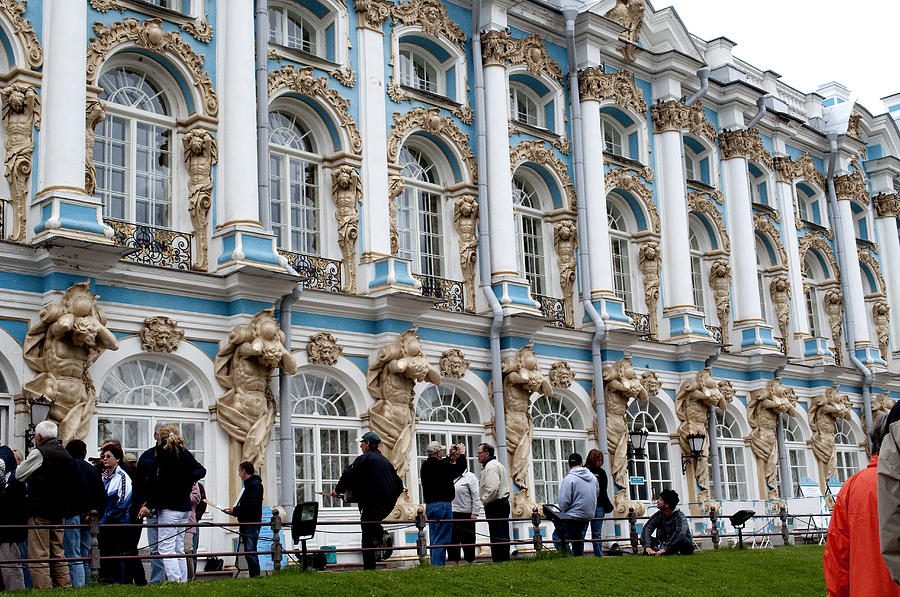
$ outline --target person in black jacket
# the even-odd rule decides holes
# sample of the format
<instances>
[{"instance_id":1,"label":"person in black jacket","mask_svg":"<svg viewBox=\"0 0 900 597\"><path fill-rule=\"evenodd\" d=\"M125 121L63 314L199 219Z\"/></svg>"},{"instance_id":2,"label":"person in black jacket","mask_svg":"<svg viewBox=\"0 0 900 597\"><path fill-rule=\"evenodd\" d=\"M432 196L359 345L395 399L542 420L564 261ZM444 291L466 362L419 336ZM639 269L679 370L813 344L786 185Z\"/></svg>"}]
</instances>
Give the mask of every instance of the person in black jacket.
<instances>
[{"instance_id":1,"label":"person in black jacket","mask_svg":"<svg viewBox=\"0 0 900 597\"><path fill-rule=\"evenodd\" d=\"M362 453L345 469L331 495L335 498L342 494L346 503L356 502L359 508L362 533L361 544L364 569L373 571L376 566L376 550L365 550L368 548L389 547L393 546L393 538L385 532L381 523L392 511L398 498L403 491L403 483L390 462L378 449L381 442L380 437L374 432L368 431L359 440ZM391 554L389 549L382 552L383 559L387 559Z\"/></svg>"},{"instance_id":2,"label":"person in black jacket","mask_svg":"<svg viewBox=\"0 0 900 597\"><path fill-rule=\"evenodd\" d=\"M19 559L20 555L18 544L27 539L27 529L18 529L6 528L7 525L27 525L27 520L24 485L15 479L15 472L17 465L13 451L7 446L0 446L0 560L14 560ZM5 590L25 589L23 569L21 565L5 564L0 567L0 575Z\"/></svg>"},{"instance_id":3,"label":"person in black jacket","mask_svg":"<svg viewBox=\"0 0 900 597\"><path fill-rule=\"evenodd\" d=\"M451 444L448 458L443 457L444 448L438 441L432 441L426 447L427 460L421 465L420 478L423 490L423 498L426 505L426 516L428 520L439 520L443 522L429 522L429 538L432 545L447 545L451 543L453 523L452 502L455 496L454 480L466 471L465 444ZM431 565L442 566L446 565L446 547L432 547L430 554Z\"/></svg>"},{"instance_id":4,"label":"person in black jacket","mask_svg":"<svg viewBox=\"0 0 900 597\"><path fill-rule=\"evenodd\" d=\"M85 460L87 452L86 444L80 440L72 440L66 444L65 449L73 458L77 472L87 491L82 495L76 495L77 511L72 517L66 519L66 524L79 525L88 523L91 511L95 511L101 516L106 506L106 493L100 472L92 465ZM64 530L63 543L65 555L69 558L88 557L91 540L89 528L68 528ZM83 586L90 580L90 563L88 559L80 562L69 562L69 573L73 588Z\"/></svg>"},{"instance_id":5,"label":"person in black jacket","mask_svg":"<svg viewBox=\"0 0 900 597\"><path fill-rule=\"evenodd\" d=\"M143 520L139 515L141 508L145 505L150 493L150 488L154 481L156 469L156 453L160 444L159 433L163 423L158 421L154 428L154 435L155 445L142 453L138 459L133 478L132 520L139 523ZM150 560L150 584L165 581L165 573L162 559L155 558ZM148 526L146 530L149 550L151 555L159 555L159 548L158 527ZM154 513L145 519L147 525L158 525L158 516Z\"/></svg>"},{"instance_id":6,"label":"person in black jacket","mask_svg":"<svg viewBox=\"0 0 900 597\"><path fill-rule=\"evenodd\" d=\"M585 466L597 478L599 485L599 490L596 508L594 515L594 519L590 522L592 539L593 550L596 557L602 556L602 542L601 544L603 518L606 514L612 514L613 506L609 499L608 492L608 478L606 472L602 467L603 463L603 453L597 449L592 449L588 454Z\"/></svg>"},{"instance_id":7,"label":"person in black jacket","mask_svg":"<svg viewBox=\"0 0 900 597\"><path fill-rule=\"evenodd\" d=\"M238 473L243 483L243 490L236 506L225 508L224 512L237 517L239 523L259 523L262 519L262 509L264 490L260 476L256 474L252 462L244 461L239 465ZM261 526L241 526L240 531L240 541L244 552L257 552L257 545ZM250 578L259 576L260 568L258 554L249 554L244 556L247 562Z\"/></svg>"}]
</instances>

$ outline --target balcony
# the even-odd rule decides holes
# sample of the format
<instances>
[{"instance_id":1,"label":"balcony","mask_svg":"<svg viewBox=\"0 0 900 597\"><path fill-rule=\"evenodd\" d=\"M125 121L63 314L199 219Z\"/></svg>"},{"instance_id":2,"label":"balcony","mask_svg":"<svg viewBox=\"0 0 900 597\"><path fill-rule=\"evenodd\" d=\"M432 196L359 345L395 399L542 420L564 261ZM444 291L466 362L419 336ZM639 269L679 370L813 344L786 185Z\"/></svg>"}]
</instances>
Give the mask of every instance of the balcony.
<instances>
[{"instance_id":1,"label":"balcony","mask_svg":"<svg viewBox=\"0 0 900 597\"><path fill-rule=\"evenodd\" d=\"M433 276L418 274L413 274L413 277L421 282L422 286L422 296L438 300L433 307L437 309L452 312L464 312L465 308L464 301L464 297L465 291L463 282L454 280L445 279Z\"/></svg>"},{"instance_id":2,"label":"balcony","mask_svg":"<svg viewBox=\"0 0 900 597\"><path fill-rule=\"evenodd\" d=\"M135 249L136 251L122 258L125 260L136 263L187 271L191 270L191 256L192 234L141 224L107 218L103 221L114 230L113 243L118 246Z\"/></svg>"},{"instance_id":3,"label":"balcony","mask_svg":"<svg viewBox=\"0 0 900 597\"><path fill-rule=\"evenodd\" d=\"M278 253L286 258L291 268L304 278L300 284L307 289L322 290L332 292L341 292L341 261L297 253L279 249Z\"/></svg>"},{"instance_id":4,"label":"balcony","mask_svg":"<svg viewBox=\"0 0 900 597\"><path fill-rule=\"evenodd\" d=\"M567 327L565 321L566 317L564 301L563 299L532 293L532 297L540 303L540 309L543 316L550 319L547 325L552 327L563 328Z\"/></svg>"},{"instance_id":5,"label":"balcony","mask_svg":"<svg viewBox=\"0 0 900 597\"><path fill-rule=\"evenodd\" d=\"M651 334L650 321L648 314L625 310L625 315L632 319L634 329L641 338L650 338Z\"/></svg>"}]
</instances>

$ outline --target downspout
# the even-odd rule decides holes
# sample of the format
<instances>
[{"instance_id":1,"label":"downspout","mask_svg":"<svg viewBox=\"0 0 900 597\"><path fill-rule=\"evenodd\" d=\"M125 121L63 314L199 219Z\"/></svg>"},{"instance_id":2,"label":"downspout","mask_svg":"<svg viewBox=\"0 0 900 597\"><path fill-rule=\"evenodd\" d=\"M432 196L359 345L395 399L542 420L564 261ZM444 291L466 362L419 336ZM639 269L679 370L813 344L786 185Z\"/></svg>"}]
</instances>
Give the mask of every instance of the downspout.
<instances>
[{"instance_id":1,"label":"downspout","mask_svg":"<svg viewBox=\"0 0 900 597\"><path fill-rule=\"evenodd\" d=\"M834 179L838 156L837 135L831 133L828 137L829 145L829 156L826 177L828 199L832 214L832 218L835 223L835 242L838 254L838 261L842 268L847 265L847 239L843 236L842 218L838 204L834 184ZM845 305L845 323L849 357L852 363L863 376L862 394L863 398L863 407L867 429L872 429L871 396L871 389L873 377L871 369L861 362L855 354L855 347L856 343L854 321L855 314L852 308ZM849 282L846 276L841 276L842 293L846 297L850 296Z\"/></svg>"},{"instance_id":2,"label":"downspout","mask_svg":"<svg viewBox=\"0 0 900 597\"><path fill-rule=\"evenodd\" d=\"M608 449L602 351L607 331L606 325L591 301L591 284L589 262L589 250L584 179L583 143L581 126L582 124L578 83L578 73L575 56L574 26L577 10L568 9L562 12L566 23L567 57L569 73L569 98L572 117L573 151L577 208L577 220L579 261L579 275L583 308L594 325L594 332L591 345L598 441L601 452L605 453ZM608 456L602 465L611 480L610 462ZM607 484L608 493L613 489L612 483Z\"/></svg>"},{"instance_id":3,"label":"downspout","mask_svg":"<svg viewBox=\"0 0 900 597\"><path fill-rule=\"evenodd\" d=\"M480 225L480 249L479 253L480 273L480 287L490 307L493 317L489 332L491 359L492 398L494 410L494 423L497 459L508 469L508 461L502 381L500 331L503 320L503 312L498 298L494 293L491 284L491 240L489 220L489 210L485 208L487 196L486 143L484 76L481 49L481 31L480 16L482 0L474 0L472 13L473 27L472 48L474 67L475 89L475 114L478 186Z\"/></svg>"},{"instance_id":4,"label":"downspout","mask_svg":"<svg viewBox=\"0 0 900 597\"><path fill-rule=\"evenodd\" d=\"M709 447L709 460L712 471L712 498L718 500L723 499L721 476L718 448L717 434L716 411L715 406L711 405L709 407L708 427ZM716 350L716 352L705 360L704 367L711 368L714 362L720 357L722 348L720 345Z\"/></svg>"},{"instance_id":5,"label":"downspout","mask_svg":"<svg viewBox=\"0 0 900 597\"><path fill-rule=\"evenodd\" d=\"M703 66L696 73L701 83L700 89L688 98L683 100L686 107L687 106L691 106L704 96L708 90L709 86L709 82L710 68L707 66Z\"/></svg>"},{"instance_id":6,"label":"downspout","mask_svg":"<svg viewBox=\"0 0 900 597\"><path fill-rule=\"evenodd\" d=\"M758 109L757 113L746 126L746 129L749 130L756 126L766 113L767 109L766 102L770 94L767 94L762 96L757 100L756 104Z\"/></svg>"},{"instance_id":7,"label":"downspout","mask_svg":"<svg viewBox=\"0 0 900 597\"><path fill-rule=\"evenodd\" d=\"M279 369L279 401L278 410L280 414L279 432L280 452L279 458L281 482L279 502L285 511L286 520L291 520L296 498L293 483L288 481L295 478L295 471L293 454L294 449L290 416L292 409L290 390L290 382L291 376L283 369ZM302 291L302 284L297 284L291 293L283 296L280 305L280 328L285 337L286 348L291 352L292 309L294 302L300 298Z\"/></svg>"},{"instance_id":8,"label":"downspout","mask_svg":"<svg viewBox=\"0 0 900 597\"><path fill-rule=\"evenodd\" d=\"M269 203L269 181L268 158L269 125L268 120L268 69L267 62L268 30L269 26L268 17L267 0L256 0L255 19L255 40L256 110L257 132L258 209L259 213L259 221L265 231L271 230L271 217Z\"/></svg>"},{"instance_id":9,"label":"downspout","mask_svg":"<svg viewBox=\"0 0 900 597\"><path fill-rule=\"evenodd\" d=\"M782 499L787 499L791 494L790 488L791 476L787 451L785 442L784 425L784 413L778 413L776 420L776 445L778 458L779 480L779 492ZM773 378L779 380L786 366L786 362L775 370Z\"/></svg>"}]
</instances>

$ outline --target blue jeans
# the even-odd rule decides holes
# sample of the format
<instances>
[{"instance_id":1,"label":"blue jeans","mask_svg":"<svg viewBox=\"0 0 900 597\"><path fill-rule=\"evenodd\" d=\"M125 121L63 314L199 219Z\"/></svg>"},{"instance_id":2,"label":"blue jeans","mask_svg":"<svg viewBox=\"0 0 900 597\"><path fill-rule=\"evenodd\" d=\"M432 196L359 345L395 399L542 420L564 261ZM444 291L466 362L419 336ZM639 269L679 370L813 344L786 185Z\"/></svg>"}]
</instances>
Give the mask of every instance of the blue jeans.
<instances>
[{"instance_id":1,"label":"blue jeans","mask_svg":"<svg viewBox=\"0 0 900 597\"><path fill-rule=\"evenodd\" d=\"M434 502L426 504L426 518L430 520L436 519L447 520L447 522L429 523L429 538L432 546L441 545L449 545L451 541L453 524L452 521L453 516L451 502ZM432 565L439 566L444 566L446 563L446 548L442 547L432 547L430 553L430 560Z\"/></svg>"},{"instance_id":2,"label":"blue jeans","mask_svg":"<svg viewBox=\"0 0 900 597\"><path fill-rule=\"evenodd\" d=\"M599 520L594 520L590 521L591 534L593 548L594 556L598 557L602 557L602 544L600 540L602 537L602 530L603 520L601 520L605 515L605 511L602 507L597 506L594 514L594 518Z\"/></svg>"},{"instance_id":3,"label":"blue jeans","mask_svg":"<svg viewBox=\"0 0 900 597\"><path fill-rule=\"evenodd\" d=\"M64 529L63 544L64 552L66 558L88 557L90 548L91 540L89 529L68 529ZM70 578L73 587L82 587L89 581L91 576L89 559L82 562L68 562ZM74 525L81 524L82 519L79 515L65 519L65 525Z\"/></svg>"},{"instance_id":4,"label":"blue jeans","mask_svg":"<svg viewBox=\"0 0 900 597\"><path fill-rule=\"evenodd\" d=\"M561 552L569 553L569 547L568 542L572 542L571 551L572 555L581 556L584 552L584 539L588 524L588 520L574 519L561 519L555 523L555 528L552 537L556 544L556 549Z\"/></svg>"},{"instance_id":5,"label":"blue jeans","mask_svg":"<svg viewBox=\"0 0 900 597\"><path fill-rule=\"evenodd\" d=\"M244 552L253 552L257 551L258 538L259 538L261 527L257 526L253 527L242 527L240 536ZM251 578L260 576L260 571L259 556L255 554L244 556L247 562L248 568L248 573Z\"/></svg>"},{"instance_id":6,"label":"blue jeans","mask_svg":"<svg viewBox=\"0 0 900 597\"><path fill-rule=\"evenodd\" d=\"M23 572L25 588L29 589L33 588L33 584L28 563L23 565ZM28 559L28 544L27 539L18 544L21 558L24 559Z\"/></svg>"},{"instance_id":7,"label":"blue jeans","mask_svg":"<svg viewBox=\"0 0 900 597\"><path fill-rule=\"evenodd\" d=\"M162 559L151 559L151 572L150 583L158 583L166 580L165 571ZM159 555L159 528L147 528L147 538L151 555ZM153 516L146 519L147 524L159 524L158 516Z\"/></svg>"}]
</instances>

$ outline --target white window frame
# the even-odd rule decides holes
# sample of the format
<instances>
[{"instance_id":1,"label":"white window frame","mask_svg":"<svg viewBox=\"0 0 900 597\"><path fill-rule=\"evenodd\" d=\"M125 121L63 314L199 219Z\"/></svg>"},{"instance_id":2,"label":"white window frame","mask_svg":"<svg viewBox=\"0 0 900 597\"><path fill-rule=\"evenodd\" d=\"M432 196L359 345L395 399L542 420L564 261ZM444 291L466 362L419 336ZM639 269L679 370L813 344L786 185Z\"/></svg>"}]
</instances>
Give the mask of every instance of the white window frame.
<instances>
[{"instance_id":1,"label":"white window frame","mask_svg":"<svg viewBox=\"0 0 900 597\"><path fill-rule=\"evenodd\" d=\"M649 432L643 458L632 457L628 462L629 482L628 492L631 499L644 502L650 502L664 489L674 489L675 480L673 471L677 458L670 441L667 422L659 407L652 401L644 402L632 400L629 405L625 417L629 431L639 431L645 426ZM644 484L631 484L631 478L635 476L643 476Z\"/></svg>"},{"instance_id":2,"label":"white window frame","mask_svg":"<svg viewBox=\"0 0 900 597\"><path fill-rule=\"evenodd\" d=\"M523 205L526 196L533 203L542 206L541 187L527 175L517 171L513 177L513 204L516 240L517 261L520 275L528 280L532 293L547 296L550 290L546 247L547 237L544 230L543 208ZM532 239L533 245L540 253L526 251L526 228L529 229L528 237ZM529 261L537 267L528 267ZM533 190L529 193L526 187L530 187Z\"/></svg>"},{"instance_id":3,"label":"white window frame","mask_svg":"<svg viewBox=\"0 0 900 597\"><path fill-rule=\"evenodd\" d=\"M862 466L860 462L860 449L858 444L854 439L854 434L849 422L842 419L835 419L835 434L836 454L837 464L835 473L837 481L842 484L851 476L861 470Z\"/></svg>"},{"instance_id":4,"label":"white window frame","mask_svg":"<svg viewBox=\"0 0 900 597\"><path fill-rule=\"evenodd\" d=\"M708 302L706 294L708 283L707 267L705 257L704 237L706 236L705 231L696 229L702 226L697 216L691 215L689 219L689 245L692 287L692 294L695 306L702 314L707 312L706 306Z\"/></svg>"},{"instance_id":5,"label":"white window frame","mask_svg":"<svg viewBox=\"0 0 900 597\"><path fill-rule=\"evenodd\" d=\"M615 295L623 301L626 310L635 311L633 271L634 260L632 254L633 239L630 230L630 223L619 202L607 196L607 217L610 241L610 250L614 291ZM614 210L616 214L611 214L609 210Z\"/></svg>"},{"instance_id":6,"label":"white window frame","mask_svg":"<svg viewBox=\"0 0 900 597\"><path fill-rule=\"evenodd\" d=\"M809 470L807 459L808 447L804 438L803 430L797 419L789 415L783 416L785 439L785 449L788 455L791 477L790 490L793 497L801 497L799 485L804 477L810 478Z\"/></svg>"},{"instance_id":7,"label":"white window frame","mask_svg":"<svg viewBox=\"0 0 900 597\"><path fill-rule=\"evenodd\" d=\"M612 155L631 159L628 149L628 135L624 128L614 122L612 117L608 115L601 115L601 134L603 142L603 150L605 155ZM615 150L615 136L618 135L618 151ZM607 139L607 135L613 137L612 143Z\"/></svg>"},{"instance_id":8,"label":"white window frame","mask_svg":"<svg viewBox=\"0 0 900 597\"><path fill-rule=\"evenodd\" d=\"M805 296L810 334L814 337L827 339L827 324L824 320L825 313L823 303L823 293L819 287L825 282L824 275L818 276L822 268L808 251L805 257L805 263L800 263L803 276L803 282L806 287ZM841 347L834 347L839 351ZM810 273L810 269L815 270Z\"/></svg>"},{"instance_id":9,"label":"white window frame","mask_svg":"<svg viewBox=\"0 0 900 597\"><path fill-rule=\"evenodd\" d=\"M537 117L538 121L537 128L543 129L557 135L563 135L565 119L563 90L557 82L544 74L536 76L529 72L524 65L515 65L507 68L507 98L509 98L510 91L514 86L537 102L538 113ZM535 78L550 91L541 97L523 82L512 79L513 75L524 75ZM551 103L553 107L553 123L546 123L546 108ZM512 122L521 123L514 117L508 100L507 104L508 112L508 119Z\"/></svg>"},{"instance_id":10,"label":"white window frame","mask_svg":"<svg viewBox=\"0 0 900 597\"><path fill-rule=\"evenodd\" d=\"M727 410L723 412L716 411L716 428L719 457L719 466L725 500L748 500L747 458L746 447L739 421L736 416Z\"/></svg>"},{"instance_id":11,"label":"white window frame","mask_svg":"<svg viewBox=\"0 0 900 597\"><path fill-rule=\"evenodd\" d=\"M544 108L545 104L540 97L521 82L514 81L510 81L509 86L509 119L519 123L540 128L546 128ZM533 120L528 117L526 109L526 119L520 118L520 112L516 107L521 99L525 103L527 108L529 103L534 106L534 116Z\"/></svg>"},{"instance_id":12,"label":"white window frame","mask_svg":"<svg viewBox=\"0 0 900 597\"><path fill-rule=\"evenodd\" d=\"M434 151L415 145L405 145L400 152L400 160L407 160L411 157L415 161L405 162L404 170L415 164L422 168L422 175L415 177L403 175L404 189L402 194L396 198L397 206L397 229L400 239L399 257L410 260L413 273L447 279L447 251L445 230L446 224L444 210L446 190L442 182L445 178L440 166L440 160L434 159ZM432 238L432 253L424 253L420 242L423 238ZM427 211L422 208L430 203L435 207L435 211ZM437 230L428 228L436 223ZM421 176L432 180L422 180ZM427 163L423 168L423 160Z\"/></svg>"},{"instance_id":13,"label":"white window frame","mask_svg":"<svg viewBox=\"0 0 900 597\"><path fill-rule=\"evenodd\" d=\"M435 36L428 33L420 25L396 26L391 33L391 63L393 67L392 85L401 86L415 96L415 99L434 104L436 96L447 101L437 100L437 105L449 108L456 105L468 105L467 92L467 69L466 56L458 46L439 35ZM426 58L437 70L436 91L422 91L406 83L401 73L400 49L414 50ZM449 55L443 62L425 48L415 43L400 40L408 36L415 36L427 38L442 48ZM447 74L453 68L453 77L454 97L450 97L447 85Z\"/></svg>"},{"instance_id":14,"label":"white window frame","mask_svg":"<svg viewBox=\"0 0 900 597\"><path fill-rule=\"evenodd\" d=\"M281 3L268 6L269 20L268 43L273 44L315 56L324 60L327 54L325 30L334 18L333 12L329 12L324 19L320 19L314 15L300 3L294 3L289 6ZM308 28L314 35L314 39L307 44L303 42L298 45L292 45L288 43L288 26L289 21L300 24L304 31ZM276 21L279 21L281 41L273 40L275 33L273 26ZM279 15L273 19L273 14Z\"/></svg>"},{"instance_id":15,"label":"white window frame","mask_svg":"<svg viewBox=\"0 0 900 597\"><path fill-rule=\"evenodd\" d=\"M539 503L557 503L559 484L568 472L568 457L573 451L585 456L587 448L588 438L581 415L567 398L540 395L530 406L534 424L534 429L532 441L532 465L534 492L533 498ZM541 423L552 420L555 426L545 426ZM549 451L551 456L546 456Z\"/></svg>"}]
</instances>

